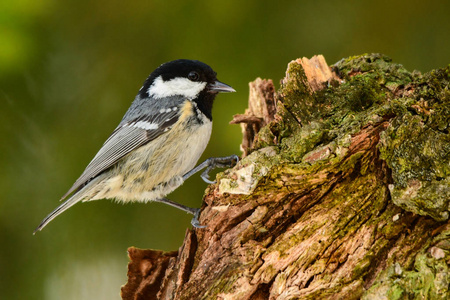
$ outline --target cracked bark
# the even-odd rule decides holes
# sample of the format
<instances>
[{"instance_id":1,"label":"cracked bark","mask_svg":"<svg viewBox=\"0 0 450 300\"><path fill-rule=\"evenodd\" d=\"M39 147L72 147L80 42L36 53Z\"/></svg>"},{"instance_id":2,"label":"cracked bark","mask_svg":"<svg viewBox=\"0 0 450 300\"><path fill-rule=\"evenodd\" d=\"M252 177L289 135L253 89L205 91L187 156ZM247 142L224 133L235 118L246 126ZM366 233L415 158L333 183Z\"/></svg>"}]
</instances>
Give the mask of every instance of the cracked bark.
<instances>
[{"instance_id":1,"label":"cracked bark","mask_svg":"<svg viewBox=\"0 0 450 300\"><path fill-rule=\"evenodd\" d=\"M450 141L449 128L450 114L449 67L423 74L408 71L378 53L344 59L330 68L322 56L292 60L279 90L275 91L272 81L258 79L250 85L249 109L242 115L236 115L232 123L241 123L243 130L243 158L237 166L218 175L217 183L207 188L200 220L207 228L187 231L184 243L178 251L166 253L154 250L129 249L128 283L122 289L122 299L385 299L416 298L449 299L450 225L448 219L450 192Z\"/></svg>"}]
</instances>

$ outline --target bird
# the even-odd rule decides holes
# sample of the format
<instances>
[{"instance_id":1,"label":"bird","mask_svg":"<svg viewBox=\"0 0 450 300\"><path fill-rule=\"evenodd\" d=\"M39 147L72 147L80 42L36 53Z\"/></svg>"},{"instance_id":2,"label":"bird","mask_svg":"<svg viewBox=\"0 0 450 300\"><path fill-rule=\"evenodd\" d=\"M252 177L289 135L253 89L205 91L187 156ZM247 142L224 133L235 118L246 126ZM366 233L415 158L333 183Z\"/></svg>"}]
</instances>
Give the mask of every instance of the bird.
<instances>
[{"instance_id":1,"label":"bird","mask_svg":"<svg viewBox=\"0 0 450 300\"><path fill-rule=\"evenodd\" d=\"M159 65L147 78L121 121L77 180L61 199L65 201L43 219L34 232L40 231L51 221L76 203L104 199L114 199L120 202L162 202L194 215L191 222L194 227L202 228L198 220L200 209L191 208L170 200L165 197L180 186L188 178L203 169L207 168L201 175L204 181L210 183L208 172L216 167L231 167L240 159L236 155L209 158L195 168L210 139L212 128L212 110L214 99L218 93L236 92L233 88L217 79L217 73L208 65L197 60L179 59Z\"/></svg>"}]
</instances>

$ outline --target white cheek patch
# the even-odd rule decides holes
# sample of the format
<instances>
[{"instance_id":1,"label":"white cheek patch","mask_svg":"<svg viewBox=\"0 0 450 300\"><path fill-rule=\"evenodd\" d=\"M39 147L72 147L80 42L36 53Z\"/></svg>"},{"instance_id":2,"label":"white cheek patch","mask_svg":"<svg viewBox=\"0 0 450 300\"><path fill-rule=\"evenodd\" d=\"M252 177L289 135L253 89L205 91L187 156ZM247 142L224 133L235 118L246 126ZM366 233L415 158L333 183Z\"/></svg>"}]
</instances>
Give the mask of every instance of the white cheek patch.
<instances>
[{"instance_id":1,"label":"white cheek patch","mask_svg":"<svg viewBox=\"0 0 450 300\"><path fill-rule=\"evenodd\" d=\"M164 81L161 76L160 76L155 79L153 83L147 91L150 97L158 98L156 99L178 95L183 96L189 99L193 99L197 97L200 92L205 88L207 82L194 82L186 78L175 78L168 81Z\"/></svg>"}]
</instances>

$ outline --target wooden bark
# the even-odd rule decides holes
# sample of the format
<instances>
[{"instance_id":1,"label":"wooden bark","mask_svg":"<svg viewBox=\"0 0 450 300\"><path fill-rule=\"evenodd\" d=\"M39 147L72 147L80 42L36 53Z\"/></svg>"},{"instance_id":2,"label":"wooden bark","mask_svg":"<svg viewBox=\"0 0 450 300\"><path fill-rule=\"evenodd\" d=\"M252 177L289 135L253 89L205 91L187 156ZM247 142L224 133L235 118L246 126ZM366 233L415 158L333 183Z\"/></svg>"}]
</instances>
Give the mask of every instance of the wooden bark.
<instances>
[{"instance_id":1,"label":"wooden bark","mask_svg":"<svg viewBox=\"0 0 450 300\"><path fill-rule=\"evenodd\" d=\"M330 68L322 56L295 60L290 63L279 90L275 91L272 81L258 79L250 85L249 109L242 115L235 116L233 123L242 123L244 135L242 146L244 157L235 167L218 175L216 184L207 189L200 220L207 228L187 230L184 242L177 252L164 253L154 250L129 249L128 283L122 289L122 299L449 299L450 225L449 221L450 183L450 88L450 67L423 74L409 72L383 55L371 54L344 59Z\"/></svg>"}]
</instances>

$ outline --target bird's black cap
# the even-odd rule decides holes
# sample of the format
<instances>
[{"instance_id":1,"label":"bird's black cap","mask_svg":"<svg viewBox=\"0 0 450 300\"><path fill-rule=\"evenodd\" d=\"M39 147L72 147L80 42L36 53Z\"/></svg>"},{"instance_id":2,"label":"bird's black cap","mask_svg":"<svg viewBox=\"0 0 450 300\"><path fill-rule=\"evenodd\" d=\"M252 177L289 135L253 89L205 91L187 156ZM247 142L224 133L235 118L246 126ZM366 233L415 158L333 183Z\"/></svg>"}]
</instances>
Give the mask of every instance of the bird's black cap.
<instances>
[{"instance_id":1,"label":"bird's black cap","mask_svg":"<svg viewBox=\"0 0 450 300\"><path fill-rule=\"evenodd\" d=\"M210 66L202 62L195 60L181 59L168 62L161 65L151 73L144 83L143 87L141 90L140 94L142 98L146 97L145 93L152 84L155 79L161 76L164 81L168 81L175 78L180 77L188 78L189 74L193 71L199 75L198 81L206 82L212 85L217 79L216 74Z\"/></svg>"},{"instance_id":2,"label":"bird's black cap","mask_svg":"<svg viewBox=\"0 0 450 300\"><path fill-rule=\"evenodd\" d=\"M196 60L178 59L161 65L151 73L144 83L144 84L139 93L140 98L144 99L150 96L148 93L149 89L157 78L161 77L164 82L177 78L186 78L193 81L206 83L203 89L193 101L197 103L200 110L211 120L212 118L212 107L215 96L218 92L234 92L234 89L227 85L217 80L216 73L210 66L202 62Z\"/></svg>"},{"instance_id":3,"label":"bird's black cap","mask_svg":"<svg viewBox=\"0 0 450 300\"><path fill-rule=\"evenodd\" d=\"M188 77L189 73L193 71L197 72L200 76L198 81L201 81L211 83L216 80L216 74L210 66L202 62L195 60L180 59L165 63L159 66L150 76L153 79L161 75L164 81L166 81L178 77Z\"/></svg>"}]
</instances>

